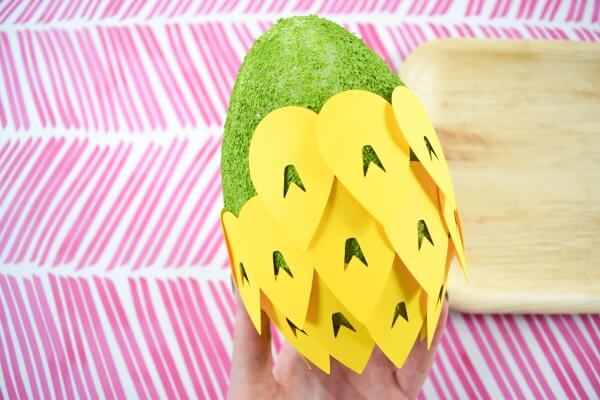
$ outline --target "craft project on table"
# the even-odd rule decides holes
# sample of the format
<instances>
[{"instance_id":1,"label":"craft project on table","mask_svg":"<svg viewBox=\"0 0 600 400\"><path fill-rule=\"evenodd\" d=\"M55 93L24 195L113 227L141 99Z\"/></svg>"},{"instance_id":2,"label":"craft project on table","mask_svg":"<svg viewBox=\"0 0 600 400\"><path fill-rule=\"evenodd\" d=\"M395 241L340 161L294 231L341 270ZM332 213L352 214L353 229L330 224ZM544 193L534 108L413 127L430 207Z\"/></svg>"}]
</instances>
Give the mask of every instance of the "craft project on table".
<instances>
[{"instance_id":1,"label":"craft project on table","mask_svg":"<svg viewBox=\"0 0 600 400\"><path fill-rule=\"evenodd\" d=\"M375 343L397 367L401 367L418 337L431 343L443 304L448 271L455 254L466 275L463 237L452 183L442 148L427 114L417 97L406 87L400 86L393 91L391 104L378 95L362 90L343 91L328 99L318 114L305 108L293 106L276 109L262 119L253 134L249 151L250 175L257 194L244 204L238 216L226 211L222 212L222 224L231 261L232 276L250 318L260 334L262 309L287 339L303 356L325 372L329 372L330 355L359 374L365 368Z\"/></svg>"}]
</instances>

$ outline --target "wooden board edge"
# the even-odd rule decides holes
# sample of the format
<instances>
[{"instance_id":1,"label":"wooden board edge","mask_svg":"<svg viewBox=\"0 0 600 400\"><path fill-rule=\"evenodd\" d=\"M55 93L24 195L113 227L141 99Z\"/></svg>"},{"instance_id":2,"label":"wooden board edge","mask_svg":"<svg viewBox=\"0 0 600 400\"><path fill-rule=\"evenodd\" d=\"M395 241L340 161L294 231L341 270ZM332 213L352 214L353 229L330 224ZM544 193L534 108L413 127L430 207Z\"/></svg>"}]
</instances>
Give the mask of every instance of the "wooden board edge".
<instances>
[{"instance_id":1,"label":"wooden board edge","mask_svg":"<svg viewBox=\"0 0 600 400\"><path fill-rule=\"evenodd\" d=\"M451 309L465 313L520 314L595 314L600 312L600 298L589 295L570 292L566 293L549 293L545 294L496 291L476 287L465 281L462 272L449 276L448 287L449 304Z\"/></svg>"}]
</instances>

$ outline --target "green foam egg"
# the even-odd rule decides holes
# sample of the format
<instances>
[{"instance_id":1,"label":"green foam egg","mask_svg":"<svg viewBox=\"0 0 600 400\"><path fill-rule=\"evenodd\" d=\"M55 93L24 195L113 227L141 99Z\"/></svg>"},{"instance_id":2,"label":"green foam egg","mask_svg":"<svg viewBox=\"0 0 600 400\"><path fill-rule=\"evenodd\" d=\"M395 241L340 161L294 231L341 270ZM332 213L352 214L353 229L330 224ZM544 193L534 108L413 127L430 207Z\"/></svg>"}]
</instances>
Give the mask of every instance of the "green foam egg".
<instances>
[{"instance_id":1,"label":"green foam egg","mask_svg":"<svg viewBox=\"0 0 600 400\"><path fill-rule=\"evenodd\" d=\"M325 101L338 92L355 89L370 91L390 100L393 89L403 83L379 56L366 46L362 40L336 23L314 16L297 16L280 20L270 29L257 39L245 57L240 69L232 92L224 130L221 166L224 203L225 209L237 215L245 202L256 194L249 173L248 155L251 138L258 123L271 111L286 106L300 106L319 112Z\"/></svg>"}]
</instances>

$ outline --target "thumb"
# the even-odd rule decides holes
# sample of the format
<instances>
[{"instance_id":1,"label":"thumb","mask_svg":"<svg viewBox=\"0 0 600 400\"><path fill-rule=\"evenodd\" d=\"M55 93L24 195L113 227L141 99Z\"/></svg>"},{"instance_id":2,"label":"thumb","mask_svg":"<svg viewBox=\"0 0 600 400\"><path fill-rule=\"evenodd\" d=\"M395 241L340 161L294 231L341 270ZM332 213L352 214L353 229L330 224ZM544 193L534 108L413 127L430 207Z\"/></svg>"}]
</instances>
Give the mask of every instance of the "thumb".
<instances>
[{"instance_id":1,"label":"thumb","mask_svg":"<svg viewBox=\"0 0 600 400\"><path fill-rule=\"evenodd\" d=\"M427 349L426 341L421 341L417 340L413 349L402 367L396 371L396 379L402 391L406 394L408 398L416 398L435 360L438 345L441 339L445 326L448 315L448 301L444 301L435 335L432 341L431 347Z\"/></svg>"},{"instance_id":2,"label":"thumb","mask_svg":"<svg viewBox=\"0 0 600 400\"><path fill-rule=\"evenodd\" d=\"M231 382L232 385L239 385L246 388L251 385L262 382L267 378L272 380L272 362L269 320L263 312L261 316L261 335L259 335L251 321L238 293L236 292L237 305L234 331Z\"/></svg>"}]
</instances>

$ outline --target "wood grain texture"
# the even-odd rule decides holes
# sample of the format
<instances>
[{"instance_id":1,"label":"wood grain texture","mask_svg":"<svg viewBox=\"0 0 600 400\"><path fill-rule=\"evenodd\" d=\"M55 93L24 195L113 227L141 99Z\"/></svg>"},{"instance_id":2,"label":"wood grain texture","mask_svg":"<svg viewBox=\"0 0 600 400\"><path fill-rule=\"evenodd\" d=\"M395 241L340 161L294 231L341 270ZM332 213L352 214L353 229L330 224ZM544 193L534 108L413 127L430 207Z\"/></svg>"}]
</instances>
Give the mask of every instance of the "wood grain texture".
<instances>
[{"instance_id":1,"label":"wood grain texture","mask_svg":"<svg viewBox=\"0 0 600 400\"><path fill-rule=\"evenodd\" d=\"M458 267L452 269L448 285L453 308L471 312L558 313L600 312L600 46L587 43L559 42L442 40L419 47L404 63L401 74L407 85L416 91L430 112L450 165L463 221L470 280L466 283Z\"/></svg>"}]
</instances>

